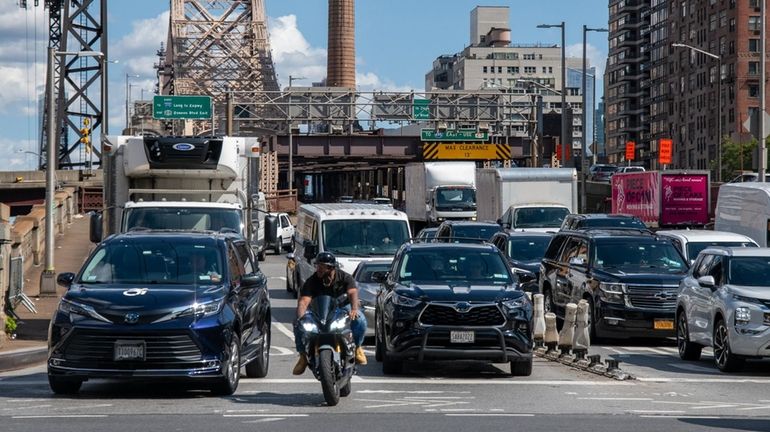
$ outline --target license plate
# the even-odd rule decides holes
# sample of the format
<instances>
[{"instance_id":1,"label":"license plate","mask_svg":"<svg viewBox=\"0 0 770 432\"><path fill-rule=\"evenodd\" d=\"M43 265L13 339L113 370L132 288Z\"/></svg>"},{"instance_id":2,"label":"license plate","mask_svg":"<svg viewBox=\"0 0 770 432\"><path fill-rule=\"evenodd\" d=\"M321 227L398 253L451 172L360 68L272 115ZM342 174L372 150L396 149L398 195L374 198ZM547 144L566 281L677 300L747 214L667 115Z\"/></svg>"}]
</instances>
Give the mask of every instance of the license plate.
<instances>
[{"instance_id":1,"label":"license plate","mask_svg":"<svg viewBox=\"0 0 770 432\"><path fill-rule=\"evenodd\" d=\"M474 343L475 339L475 333L472 331L450 331L450 343Z\"/></svg>"},{"instance_id":2,"label":"license plate","mask_svg":"<svg viewBox=\"0 0 770 432\"><path fill-rule=\"evenodd\" d=\"M657 330L673 330L674 328L674 321L672 320L655 320L654 323L654 329Z\"/></svg>"},{"instance_id":3,"label":"license plate","mask_svg":"<svg viewBox=\"0 0 770 432\"><path fill-rule=\"evenodd\" d=\"M121 361L136 360L145 361L145 341L133 341L119 340L115 342L114 349L114 361Z\"/></svg>"}]
</instances>

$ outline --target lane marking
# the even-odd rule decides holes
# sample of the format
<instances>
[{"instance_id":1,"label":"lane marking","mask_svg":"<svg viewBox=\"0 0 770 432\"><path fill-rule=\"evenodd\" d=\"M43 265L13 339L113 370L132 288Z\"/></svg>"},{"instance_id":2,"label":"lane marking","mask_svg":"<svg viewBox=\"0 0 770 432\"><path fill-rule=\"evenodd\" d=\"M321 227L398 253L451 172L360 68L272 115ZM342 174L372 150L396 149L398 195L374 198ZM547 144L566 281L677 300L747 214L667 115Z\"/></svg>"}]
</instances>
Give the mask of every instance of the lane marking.
<instances>
[{"instance_id":1,"label":"lane marking","mask_svg":"<svg viewBox=\"0 0 770 432\"><path fill-rule=\"evenodd\" d=\"M667 356L670 354L667 352L657 348L647 347L621 347L624 349L628 351L637 352L650 352L661 355Z\"/></svg>"},{"instance_id":2,"label":"lane marking","mask_svg":"<svg viewBox=\"0 0 770 432\"><path fill-rule=\"evenodd\" d=\"M468 394L472 392L466 391L452 391L430 390L408 391L386 390L361 390L359 391L355 391L355 393L366 394L396 394L400 393L411 394L444 394L448 393L457 394Z\"/></svg>"},{"instance_id":3,"label":"lane marking","mask_svg":"<svg viewBox=\"0 0 770 432\"><path fill-rule=\"evenodd\" d=\"M601 401L605 400L620 401L652 401L654 398L635 398L631 397L627 398L619 397L581 397L577 400L594 400Z\"/></svg>"},{"instance_id":4,"label":"lane marking","mask_svg":"<svg viewBox=\"0 0 770 432\"><path fill-rule=\"evenodd\" d=\"M745 383L754 384L770 384L770 379L760 379L750 378L744 379L732 378L680 378L658 377L637 377L636 381L643 382L666 383L722 383L741 384Z\"/></svg>"},{"instance_id":5,"label":"lane marking","mask_svg":"<svg viewBox=\"0 0 770 432\"><path fill-rule=\"evenodd\" d=\"M29 409L46 408L53 406L49 404L46 405L29 406L19 407L4 408L1 410L5 411L12 410L25 410Z\"/></svg>"},{"instance_id":6,"label":"lane marking","mask_svg":"<svg viewBox=\"0 0 770 432\"><path fill-rule=\"evenodd\" d=\"M562 380L545 380L515 381L511 379L502 378L498 380L483 379L447 379L437 378L433 379L417 378L363 378L357 375L353 377L354 383L369 384L421 384L444 385L507 385L518 386L541 385L582 386L634 386L634 381L592 381L578 380L574 381Z\"/></svg>"},{"instance_id":7,"label":"lane marking","mask_svg":"<svg viewBox=\"0 0 770 432\"><path fill-rule=\"evenodd\" d=\"M270 418L275 418L302 417L306 417L310 414L284 414L280 413L264 414L254 414L223 414L223 417L236 417L234 418L243 417L247 417Z\"/></svg>"},{"instance_id":8,"label":"lane marking","mask_svg":"<svg viewBox=\"0 0 770 432\"><path fill-rule=\"evenodd\" d=\"M764 405L762 406L749 407L737 408L738 412L739 411L760 410L758 409L770 409L770 405Z\"/></svg>"},{"instance_id":9,"label":"lane marking","mask_svg":"<svg viewBox=\"0 0 770 432\"><path fill-rule=\"evenodd\" d=\"M446 413L445 416L454 417L464 417L462 416L469 417L534 417L535 414L508 413Z\"/></svg>"},{"instance_id":10,"label":"lane marking","mask_svg":"<svg viewBox=\"0 0 770 432\"><path fill-rule=\"evenodd\" d=\"M36 415L14 416L10 418L17 419L39 419L62 418L105 418L109 415L99 415L93 414L95 415L84 414L80 415L72 414L65 415Z\"/></svg>"},{"instance_id":11,"label":"lane marking","mask_svg":"<svg viewBox=\"0 0 770 432\"><path fill-rule=\"evenodd\" d=\"M660 418L683 419L725 419L729 417L709 416L687 416L665 415L641 415L640 418Z\"/></svg>"},{"instance_id":12,"label":"lane marking","mask_svg":"<svg viewBox=\"0 0 770 432\"><path fill-rule=\"evenodd\" d=\"M271 351L276 349L279 353L275 353L271 352L270 355L275 356L282 356L293 355L295 354L294 350L289 349L284 347L276 346L271 346Z\"/></svg>"},{"instance_id":13,"label":"lane marking","mask_svg":"<svg viewBox=\"0 0 770 432\"><path fill-rule=\"evenodd\" d=\"M694 410L710 409L725 408L734 408L737 406L734 404L722 404L718 405L713 405L695 406L690 409Z\"/></svg>"},{"instance_id":14,"label":"lane marking","mask_svg":"<svg viewBox=\"0 0 770 432\"><path fill-rule=\"evenodd\" d=\"M294 336L293 331L289 330L283 323L276 321L272 323L275 328L288 337L293 341L294 341Z\"/></svg>"},{"instance_id":15,"label":"lane marking","mask_svg":"<svg viewBox=\"0 0 770 432\"><path fill-rule=\"evenodd\" d=\"M629 410L628 412L632 413L643 414L662 414L660 415L667 414L677 414L684 413L687 411L682 411L672 410L668 411L654 410Z\"/></svg>"}]
</instances>

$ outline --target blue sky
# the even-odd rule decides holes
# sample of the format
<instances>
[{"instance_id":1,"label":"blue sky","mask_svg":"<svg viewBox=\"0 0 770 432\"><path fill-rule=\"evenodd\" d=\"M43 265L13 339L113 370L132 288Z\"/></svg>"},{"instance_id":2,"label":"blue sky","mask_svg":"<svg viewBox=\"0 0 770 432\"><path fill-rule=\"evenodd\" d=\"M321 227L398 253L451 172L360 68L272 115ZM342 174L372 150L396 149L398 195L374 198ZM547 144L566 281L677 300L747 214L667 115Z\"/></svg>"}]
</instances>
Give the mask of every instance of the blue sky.
<instances>
[{"instance_id":1,"label":"blue sky","mask_svg":"<svg viewBox=\"0 0 770 432\"><path fill-rule=\"evenodd\" d=\"M537 29L536 24L566 22L567 55L582 56L582 26L607 27L608 0L484 1L458 0L358 0L356 7L357 80L361 90L423 90L425 74L436 56L461 51L469 42L469 13L477 5L508 5L511 10L512 39L514 43L560 43L559 29ZM15 153L17 149L38 150L38 135L36 101L44 85L47 18L42 9L23 11L15 0L0 3L0 145L7 157L0 170L32 169L36 164L35 156ZM119 63L110 65L109 106L111 133L118 131L124 125L125 73L135 74L132 99L140 98L142 89L147 99L155 82L155 52L166 38L168 23L168 0L109 0L109 55ZM266 0L273 53L280 82L285 86L289 75L307 77L306 85L323 77L326 63L327 21L327 2L323 0ZM589 59L603 72L607 51L606 34L589 33Z\"/></svg>"}]
</instances>

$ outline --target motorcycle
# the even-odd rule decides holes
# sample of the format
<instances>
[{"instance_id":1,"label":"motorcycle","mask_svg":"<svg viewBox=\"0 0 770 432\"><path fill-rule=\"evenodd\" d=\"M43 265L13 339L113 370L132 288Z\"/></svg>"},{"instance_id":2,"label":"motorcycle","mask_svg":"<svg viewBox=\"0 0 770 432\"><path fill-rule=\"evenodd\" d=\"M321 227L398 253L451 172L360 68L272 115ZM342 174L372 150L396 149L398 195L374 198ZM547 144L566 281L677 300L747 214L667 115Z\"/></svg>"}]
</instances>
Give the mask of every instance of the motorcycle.
<instances>
[{"instance_id":1,"label":"motorcycle","mask_svg":"<svg viewBox=\"0 0 770 432\"><path fill-rule=\"evenodd\" d=\"M330 407L338 404L340 396L345 397L351 393L351 379L355 371L355 344L351 329L351 322L348 311L342 308L346 299L346 295L338 299L328 296L320 296L313 299L308 310L298 323L305 331L304 343L308 361L308 366L315 376L321 383L325 401Z\"/></svg>"}]
</instances>

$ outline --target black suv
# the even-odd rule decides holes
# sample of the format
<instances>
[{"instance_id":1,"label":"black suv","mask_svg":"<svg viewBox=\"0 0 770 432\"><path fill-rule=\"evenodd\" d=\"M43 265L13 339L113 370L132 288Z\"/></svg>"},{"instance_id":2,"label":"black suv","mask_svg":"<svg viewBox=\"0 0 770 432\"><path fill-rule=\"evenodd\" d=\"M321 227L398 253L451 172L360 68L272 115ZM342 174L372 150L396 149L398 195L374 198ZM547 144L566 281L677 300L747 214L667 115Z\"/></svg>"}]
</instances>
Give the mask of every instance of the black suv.
<instances>
[{"instance_id":1,"label":"black suv","mask_svg":"<svg viewBox=\"0 0 770 432\"><path fill-rule=\"evenodd\" d=\"M400 248L387 275L378 275L385 289L377 299L375 321L376 359L383 362L383 373L388 374L399 373L405 359L440 359L444 360L465 359L495 362L510 362L511 375L529 376L532 369L532 342L531 335L532 305L525 293L517 288L518 282L499 250L489 244L407 243Z\"/></svg>"},{"instance_id":2,"label":"black suv","mask_svg":"<svg viewBox=\"0 0 770 432\"><path fill-rule=\"evenodd\" d=\"M540 264L547 248L553 236L551 233L506 231L495 234L489 242L494 245L507 257L511 268L518 277L522 285L522 290L530 292L538 292L538 281L540 273Z\"/></svg>"},{"instance_id":3,"label":"black suv","mask_svg":"<svg viewBox=\"0 0 770 432\"><path fill-rule=\"evenodd\" d=\"M561 230L603 229L633 229L645 231L650 231L641 219L633 215L617 214L571 214L566 216L561 226Z\"/></svg>"},{"instance_id":4,"label":"black suv","mask_svg":"<svg viewBox=\"0 0 770 432\"><path fill-rule=\"evenodd\" d=\"M545 297L545 308L562 317L565 305L586 298L590 304L592 337L626 338L631 337L668 337L674 335L674 318L679 282L686 274L688 267L683 257L670 241L647 232L630 230L587 230L583 231L563 231L556 234L550 244L542 261L540 284L540 291Z\"/></svg>"},{"instance_id":5,"label":"black suv","mask_svg":"<svg viewBox=\"0 0 770 432\"><path fill-rule=\"evenodd\" d=\"M495 233L499 232L503 229L499 224L488 222L458 221L445 221L439 226L435 236L436 240L446 242L462 242L462 239L485 240L489 240Z\"/></svg>"},{"instance_id":6,"label":"black suv","mask_svg":"<svg viewBox=\"0 0 770 432\"><path fill-rule=\"evenodd\" d=\"M62 273L56 278L59 284L68 288L52 318L49 331L48 379L54 393L77 393L83 381L93 378L181 379L200 383L217 394L232 394L238 386L240 370L244 365L248 377L264 377L268 371L271 319L266 277L257 266L253 252L246 241L233 234L155 231L151 232L132 232L109 237L92 253L78 274Z\"/></svg>"}]
</instances>

